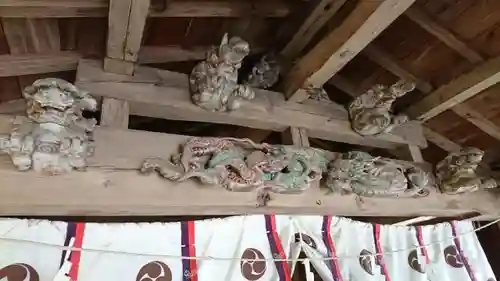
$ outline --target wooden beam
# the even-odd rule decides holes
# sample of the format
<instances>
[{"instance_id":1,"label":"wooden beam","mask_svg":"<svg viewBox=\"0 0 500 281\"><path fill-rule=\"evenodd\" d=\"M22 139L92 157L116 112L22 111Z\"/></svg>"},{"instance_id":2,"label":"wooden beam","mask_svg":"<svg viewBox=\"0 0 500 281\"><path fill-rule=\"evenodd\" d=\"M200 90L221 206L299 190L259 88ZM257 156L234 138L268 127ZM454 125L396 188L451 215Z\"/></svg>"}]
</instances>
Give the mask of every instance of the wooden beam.
<instances>
[{"instance_id":1,"label":"wooden beam","mask_svg":"<svg viewBox=\"0 0 500 281\"><path fill-rule=\"evenodd\" d=\"M409 7L416 0L388 0L382 1L364 0L360 0L355 8L342 23L328 34L308 53L296 64L285 78L284 87L285 93L287 98L292 101L300 101L307 98L307 94L306 89L310 87L320 87L339 71L381 33Z\"/></svg>"},{"instance_id":2,"label":"wooden beam","mask_svg":"<svg viewBox=\"0 0 500 281\"><path fill-rule=\"evenodd\" d=\"M420 129L418 124L410 123L405 126L410 135L393 133L370 137L362 137L351 130L346 111L333 108L328 111L328 115L320 115L301 110L300 105L286 105L283 96L279 93L257 89L255 99L250 102L242 101L242 108L228 113L222 112L209 112L195 105L191 102L187 75L178 73L141 66L137 68L134 76L129 76L103 72L98 61L86 60L81 60L77 72L76 85L96 96L128 100L130 104L130 114L168 119L230 124L254 128L281 132L292 126L307 128L310 137L371 146L390 148L412 143L422 147L426 146L425 140L422 135L419 135Z\"/></svg>"},{"instance_id":3,"label":"wooden beam","mask_svg":"<svg viewBox=\"0 0 500 281\"><path fill-rule=\"evenodd\" d=\"M412 81L416 83L416 88L420 90L425 93L429 93L433 90L433 86L429 82L425 81L414 75L403 67L400 63L389 54L384 51L373 45L369 45L363 50L363 54L367 56L370 60L378 64L395 75L401 78Z\"/></svg>"},{"instance_id":4,"label":"wooden beam","mask_svg":"<svg viewBox=\"0 0 500 281\"><path fill-rule=\"evenodd\" d=\"M423 128L424 135L426 139L435 144L439 147L448 152L456 152L460 151L461 147L460 145L447 138L431 129L425 126Z\"/></svg>"},{"instance_id":5,"label":"wooden beam","mask_svg":"<svg viewBox=\"0 0 500 281\"><path fill-rule=\"evenodd\" d=\"M474 70L459 77L447 84L439 88L412 106L408 108L407 113L411 115L412 117L421 121L426 121L464 101L474 96L488 88L500 82L500 57L496 57L482 64L474 69Z\"/></svg>"},{"instance_id":6,"label":"wooden beam","mask_svg":"<svg viewBox=\"0 0 500 281\"><path fill-rule=\"evenodd\" d=\"M104 63L104 69L109 72L132 75L133 74L135 62L137 62L138 54L141 44L145 24L149 8L150 1L136 0L111 0L110 5L108 23L108 30L107 53Z\"/></svg>"},{"instance_id":7,"label":"wooden beam","mask_svg":"<svg viewBox=\"0 0 500 281\"><path fill-rule=\"evenodd\" d=\"M300 53L310 42L317 33L337 12L344 4L348 0L318 0L311 3L314 7L313 9L293 36L289 43L285 46L281 52L281 55L287 58L292 59L296 58Z\"/></svg>"},{"instance_id":8,"label":"wooden beam","mask_svg":"<svg viewBox=\"0 0 500 281\"><path fill-rule=\"evenodd\" d=\"M16 76L34 74L53 72L75 70L77 66L78 61L81 57L77 52L63 51L61 52L56 52L40 54L31 54L9 55L0 55L0 77Z\"/></svg>"},{"instance_id":9,"label":"wooden beam","mask_svg":"<svg viewBox=\"0 0 500 281\"><path fill-rule=\"evenodd\" d=\"M475 110L469 106L465 103L456 105L457 106L453 107L453 111L465 119L470 122L483 131L498 140L500 140L500 128L493 122L484 117L481 113Z\"/></svg>"},{"instance_id":10,"label":"wooden beam","mask_svg":"<svg viewBox=\"0 0 500 281\"><path fill-rule=\"evenodd\" d=\"M103 100L101 111L101 118L100 122L101 126L106 127L123 128L127 129L129 122L129 105L128 101L125 101L111 98L107 98Z\"/></svg>"},{"instance_id":11,"label":"wooden beam","mask_svg":"<svg viewBox=\"0 0 500 281\"><path fill-rule=\"evenodd\" d=\"M59 176L43 176L30 171L22 172L15 170L7 156L0 157L0 215L5 216L30 215L49 216L139 216L268 214L313 215L364 216L454 216L475 211L491 217L500 217L500 199L485 191L459 195L448 195L432 192L427 198L413 199L396 199L364 198L362 203L352 195L327 194L326 190L313 188L297 195L274 194L266 207L256 208L256 192L231 192L221 188L203 188L195 181L187 181L183 183L172 183L154 174L146 176L140 175L136 170L145 158L153 156L167 157L178 150L179 145L186 141L186 136L98 127L95 131L95 153L89 162L90 166L87 172L75 172ZM1 133L8 133L7 126L0 125ZM0 124L7 119L0 117Z\"/></svg>"},{"instance_id":12,"label":"wooden beam","mask_svg":"<svg viewBox=\"0 0 500 281\"><path fill-rule=\"evenodd\" d=\"M252 13L262 17L276 17L281 18L287 16L290 11L290 5L285 1L272 1L249 3L251 2L233 1L172 1L164 11L156 12L152 10L149 14L150 17L241 17ZM76 0L64 1L42 0L2 0L0 3L0 17L9 18L53 18L96 17L108 17L109 0Z\"/></svg>"},{"instance_id":13,"label":"wooden beam","mask_svg":"<svg viewBox=\"0 0 500 281\"><path fill-rule=\"evenodd\" d=\"M484 61L483 56L473 49L460 39L455 36L452 32L442 26L422 9L416 6L414 6L406 11L405 15L424 29L438 38L442 42L462 56L468 60L473 63L479 63Z\"/></svg>"}]
</instances>

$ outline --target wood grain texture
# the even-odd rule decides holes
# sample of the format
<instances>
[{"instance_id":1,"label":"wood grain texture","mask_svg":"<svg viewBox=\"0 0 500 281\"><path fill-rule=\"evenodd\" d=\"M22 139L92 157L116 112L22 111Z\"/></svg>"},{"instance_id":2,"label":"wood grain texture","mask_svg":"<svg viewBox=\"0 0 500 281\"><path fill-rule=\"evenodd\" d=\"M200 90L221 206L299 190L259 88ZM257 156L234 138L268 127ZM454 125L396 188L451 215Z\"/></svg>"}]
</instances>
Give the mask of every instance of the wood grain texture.
<instances>
[{"instance_id":1,"label":"wood grain texture","mask_svg":"<svg viewBox=\"0 0 500 281\"><path fill-rule=\"evenodd\" d=\"M292 38L281 52L281 55L288 58L296 58L303 49L312 39L321 28L333 17L346 1L347 0L317 0L312 4L314 7Z\"/></svg>"},{"instance_id":2,"label":"wood grain texture","mask_svg":"<svg viewBox=\"0 0 500 281\"><path fill-rule=\"evenodd\" d=\"M419 25L427 31L435 36L442 42L462 56L470 61L474 63L479 63L485 60L482 55L470 47L464 42L458 38L450 31L443 27L435 20L431 17L423 10L418 7L414 6L407 10L405 14L407 16L413 21Z\"/></svg>"},{"instance_id":3,"label":"wood grain texture","mask_svg":"<svg viewBox=\"0 0 500 281\"><path fill-rule=\"evenodd\" d=\"M307 130L303 128L291 127L289 129L285 130L282 134L282 139L285 144L300 146L308 147L310 146L309 139L307 134Z\"/></svg>"},{"instance_id":4,"label":"wood grain texture","mask_svg":"<svg viewBox=\"0 0 500 281\"><path fill-rule=\"evenodd\" d=\"M336 28L330 32L310 51L295 65L285 79L284 86L284 90L287 97L293 101L299 101L307 98L307 93L303 90L311 86L316 87L321 86L337 73L407 9L416 0L389 0L383 1L361 0L345 20Z\"/></svg>"},{"instance_id":5,"label":"wood grain texture","mask_svg":"<svg viewBox=\"0 0 500 281\"><path fill-rule=\"evenodd\" d=\"M0 55L0 77L17 76L24 75L73 70L77 68L78 61L81 57L78 53L67 51L65 52L56 52L40 54L3 55Z\"/></svg>"},{"instance_id":6,"label":"wood grain texture","mask_svg":"<svg viewBox=\"0 0 500 281\"><path fill-rule=\"evenodd\" d=\"M437 89L418 102L407 109L407 113L418 120L425 121L435 116L476 95L486 89L500 82L500 56L487 61L474 69L472 71L461 76L447 84Z\"/></svg>"},{"instance_id":7,"label":"wood grain texture","mask_svg":"<svg viewBox=\"0 0 500 281\"><path fill-rule=\"evenodd\" d=\"M333 108L325 115L309 113L300 109L300 105L286 105L283 96L279 93L262 90L256 91L256 98L250 102L243 101L240 109L229 113L221 112L209 112L193 104L190 99L187 75L145 67L137 67L134 77L103 72L98 61L86 60L81 60L78 67L76 85L96 96L129 100L131 114L145 116L176 120L200 121L213 123L230 124L254 128L281 132L292 126L306 128L310 136L318 138L377 147L393 147L411 143L425 148L426 144L418 124L408 123L402 131L373 137L362 137L351 130L346 111Z\"/></svg>"},{"instance_id":8,"label":"wood grain texture","mask_svg":"<svg viewBox=\"0 0 500 281\"><path fill-rule=\"evenodd\" d=\"M258 2L252 3L240 1L174 1L168 4L168 8L160 12L150 12L149 17L240 17L252 13L264 17L284 17L288 15L290 10L290 5L285 1L280 1ZM60 0L56 1L52 0L2 0L0 3L0 17L19 18L29 17L34 18L88 17L108 17L109 0Z\"/></svg>"},{"instance_id":9,"label":"wood grain texture","mask_svg":"<svg viewBox=\"0 0 500 281\"><path fill-rule=\"evenodd\" d=\"M129 121L129 105L127 101L120 100L111 98L104 98L102 103L101 114L101 118L100 123L102 127L106 127L121 128L127 129Z\"/></svg>"},{"instance_id":10,"label":"wood grain texture","mask_svg":"<svg viewBox=\"0 0 500 281\"><path fill-rule=\"evenodd\" d=\"M429 197L418 199L387 199L365 198L362 203L353 196L329 195L325 189L310 189L302 194L294 195L274 194L268 206L263 208L255 208L256 192L232 192L208 186L201 186L194 181L174 184L155 175L140 175L136 170L145 158L155 156L167 156L176 150L188 137L176 135L98 127L95 132L95 140L96 148L94 157L90 159L90 167L87 172L76 172L59 176L43 176L30 172L20 172L14 169L7 156L0 156L0 215L8 216L23 215L123 216L192 215L218 215L263 214L277 213L281 214L357 216L452 216L475 211L491 217L500 217L500 199L487 192L479 192L453 196L433 192ZM0 117L0 133L8 132L12 117Z\"/></svg>"}]
</instances>

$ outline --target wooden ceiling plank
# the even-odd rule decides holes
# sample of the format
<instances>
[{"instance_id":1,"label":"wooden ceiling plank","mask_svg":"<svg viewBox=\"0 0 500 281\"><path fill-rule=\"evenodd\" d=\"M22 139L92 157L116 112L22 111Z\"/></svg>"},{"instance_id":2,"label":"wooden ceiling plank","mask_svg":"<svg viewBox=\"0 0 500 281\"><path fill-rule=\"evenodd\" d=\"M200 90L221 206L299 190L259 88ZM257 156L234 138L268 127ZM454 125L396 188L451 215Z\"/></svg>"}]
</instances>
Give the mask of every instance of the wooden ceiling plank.
<instances>
[{"instance_id":1,"label":"wooden ceiling plank","mask_svg":"<svg viewBox=\"0 0 500 281\"><path fill-rule=\"evenodd\" d=\"M175 120L197 121L237 125L247 127L281 132L292 126L306 128L311 137L370 146L391 148L412 143L422 147L427 146L423 135L417 134L420 130L419 125L410 123L405 126L411 135L393 133L380 135L375 137L362 137L351 130L346 111L332 108L327 116L300 111L300 105L288 106L285 102L282 94L263 90L257 90L255 99L251 102L244 102L241 109L227 113L223 112L209 112L191 103L187 75L178 73L141 66L137 67L135 75L129 76L103 72L98 61L86 60L81 60L78 67L76 85L96 96L129 100L131 114Z\"/></svg>"},{"instance_id":2,"label":"wooden ceiling plank","mask_svg":"<svg viewBox=\"0 0 500 281\"><path fill-rule=\"evenodd\" d=\"M279 214L359 216L454 216L474 211L493 217L500 217L500 199L489 192L483 191L458 195L448 195L432 192L428 197L416 199L366 198L360 203L354 195L326 194L325 189L311 188L298 195L273 194L272 199L265 208L255 208L257 192L231 192L221 188L203 188L194 180L178 183L168 181L155 174L141 176L136 170L147 157L158 156L168 157L169 154L177 152L179 147L189 137L150 132L97 127L95 131L95 152L93 157L89 159L89 167L86 172L75 172L59 176L44 176L30 171L21 173L13 167L8 156L0 156L0 215L5 216L30 215L117 216L202 215ZM10 132L1 123L6 118L0 118L0 133Z\"/></svg>"},{"instance_id":3,"label":"wooden ceiling plank","mask_svg":"<svg viewBox=\"0 0 500 281\"><path fill-rule=\"evenodd\" d=\"M285 79L284 86L286 97L292 101L301 101L308 97L306 89L310 87L320 87L339 71L351 60L382 32L407 9L416 1L414 0L388 0L384 1L360 0L356 7L342 23L328 34L310 51L295 65Z\"/></svg>"},{"instance_id":4,"label":"wooden ceiling plank","mask_svg":"<svg viewBox=\"0 0 500 281\"><path fill-rule=\"evenodd\" d=\"M443 27L435 20L430 16L422 9L416 6L414 6L406 11L405 15L428 32L432 34L449 47L468 60L473 63L479 63L485 61L482 55L469 46L463 41L456 36L449 30Z\"/></svg>"},{"instance_id":5,"label":"wooden ceiling plank","mask_svg":"<svg viewBox=\"0 0 500 281\"><path fill-rule=\"evenodd\" d=\"M285 1L274 1L264 2L260 1L254 3L239 1L172 1L164 11L155 12L151 11L148 16L151 17L239 17L247 15L251 13L264 17L275 17L282 18L289 14L291 5ZM2 0L0 3L0 17L9 18L41 18L106 17L108 16L109 0L67 0L63 1L45 0Z\"/></svg>"},{"instance_id":6,"label":"wooden ceiling plank","mask_svg":"<svg viewBox=\"0 0 500 281\"><path fill-rule=\"evenodd\" d=\"M433 86L428 82L421 79L417 77L407 70L389 54L384 51L373 45L369 45L363 50L363 54L367 56L370 60L378 64L398 77L410 80L416 83L416 88L420 90L425 93L429 93L433 90Z\"/></svg>"},{"instance_id":7,"label":"wooden ceiling plank","mask_svg":"<svg viewBox=\"0 0 500 281\"><path fill-rule=\"evenodd\" d=\"M8 18L3 18L2 23L7 42L9 46L10 53L14 55L24 55L30 53L56 53L60 52L60 38L59 27L57 19L48 19L18 18L14 19ZM56 60L62 65L55 65L53 61L44 63L44 67L50 65L54 69L68 68L72 67L71 62L65 61L67 57ZM19 76L18 81L20 90L23 91L26 86L30 85L33 81L33 77L25 76ZM33 61L33 65L27 68L25 63L22 71L32 72L41 70ZM34 73L24 73L27 74L36 74Z\"/></svg>"},{"instance_id":8,"label":"wooden ceiling plank","mask_svg":"<svg viewBox=\"0 0 500 281\"><path fill-rule=\"evenodd\" d=\"M500 56L487 61L480 65L470 72L462 75L447 84L440 87L415 104L409 107L407 113L412 117L422 121L428 120L480 93L486 89L500 82Z\"/></svg>"},{"instance_id":9,"label":"wooden ceiling plank","mask_svg":"<svg viewBox=\"0 0 500 281\"><path fill-rule=\"evenodd\" d=\"M4 55L0 55L0 77L4 77L26 75L53 72L66 71L75 70L78 62L81 57L77 52L65 51L57 52L39 54Z\"/></svg>"},{"instance_id":10,"label":"wooden ceiling plank","mask_svg":"<svg viewBox=\"0 0 500 281\"><path fill-rule=\"evenodd\" d=\"M317 33L337 12L344 4L348 0L317 0L312 4L314 8L304 21L292 38L283 49L281 53L282 56L293 59L297 57L300 53L310 42Z\"/></svg>"}]
</instances>

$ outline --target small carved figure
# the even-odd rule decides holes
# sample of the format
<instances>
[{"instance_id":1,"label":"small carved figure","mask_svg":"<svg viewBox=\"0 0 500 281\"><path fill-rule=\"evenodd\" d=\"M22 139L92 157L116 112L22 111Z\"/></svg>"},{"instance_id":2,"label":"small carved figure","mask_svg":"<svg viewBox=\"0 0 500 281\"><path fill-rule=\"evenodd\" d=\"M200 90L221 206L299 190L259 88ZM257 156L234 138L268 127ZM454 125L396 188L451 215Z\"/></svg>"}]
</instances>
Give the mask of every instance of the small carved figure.
<instances>
[{"instance_id":1,"label":"small carved figure","mask_svg":"<svg viewBox=\"0 0 500 281\"><path fill-rule=\"evenodd\" d=\"M418 197L427 196L430 192L430 187L433 186L433 181L430 175L414 165L407 167L392 160L379 157L374 157L365 152L357 151L352 151L341 155L330 163L326 184L332 191L344 194L349 194L353 193L360 196L373 197Z\"/></svg>"},{"instance_id":2,"label":"small carved figure","mask_svg":"<svg viewBox=\"0 0 500 281\"><path fill-rule=\"evenodd\" d=\"M52 175L66 173L74 169L86 169L87 163L87 158L93 154L92 139L92 132L97 120L83 118L82 110L97 110L97 102L87 93L79 90L73 85L61 79L47 78L35 81L32 86L28 86L22 93L27 102L27 114L29 119L23 118L15 118L13 132L7 136L0 136L0 150L9 154L15 166L22 171L32 169L39 172Z\"/></svg>"},{"instance_id":3,"label":"small carved figure","mask_svg":"<svg viewBox=\"0 0 500 281\"><path fill-rule=\"evenodd\" d=\"M375 135L389 132L394 128L408 121L407 115L393 115L390 108L396 99L411 91L415 88L415 83L402 80L389 87L382 85L376 85L364 93L357 97L349 104L348 109L350 119L353 130L362 135Z\"/></svg>"},{"instance_id":4,"label":"small carved figure","mask_svg":"<svg viewBox=\"0 0 500 281\"><path fill-rule=\"evenodd\" d=\"M238 37L233 37L229 39L227 34L225 34L219 47L209 51L205 60L196 65L189 78L190 88L193 103L209 111L227 111L239 108L241 99L252 100L255 96L253 89L247 85L238 85L238 71L241 67L242 61L250 52L249 46L247 42Z\"/></svg>"},{"instance_id":5,"label":"small carved figure","mask_svg":"<svg viewBox=\"0 0 500 281\"><path fill-rule=\"evenodd\" d=\"M175 181L182 181L192 178L199 178L202 183L220 186L232 191L266 190L281 193L294 193L303 191L319 181L326 170L327 162L324 151L318 149L264 144L257 144L248 139L226 138L196 137L188 140L184 145L180 154L176 154L168 161L157 159L148 159L143 163L141 171L147 173L156 170L165 178Z\"/></svg>"},{"instance_id":6,"label":"small carved figure","mask_svg":"<svg viewBox=\"0 0 500 281\"><path fill-rule=\"evenodd\" d=\"M274 54L270 52L269 54L263 55L259 61L254 65L251 71L244 81L245 84L251 87L256 88L266 89L271 87L276 84L279 78L281 68Z\"/></svg>"},{"instance_id":7,"label":"small carved figure","mask_svg":"<svg viewBox=\"0 0 500 281\"><path fill-rule=\"evenodd\" d=\"M441 191L448 194L455 194L467 192L472 192L481 189L486 189L499 187L495 179L488 177L477 176L477 169L484 155L482 150L475 148L464 148L457 153L451 153L443 160L436 165L436 176L439 181Z\"/></svg>"}]
</instances>

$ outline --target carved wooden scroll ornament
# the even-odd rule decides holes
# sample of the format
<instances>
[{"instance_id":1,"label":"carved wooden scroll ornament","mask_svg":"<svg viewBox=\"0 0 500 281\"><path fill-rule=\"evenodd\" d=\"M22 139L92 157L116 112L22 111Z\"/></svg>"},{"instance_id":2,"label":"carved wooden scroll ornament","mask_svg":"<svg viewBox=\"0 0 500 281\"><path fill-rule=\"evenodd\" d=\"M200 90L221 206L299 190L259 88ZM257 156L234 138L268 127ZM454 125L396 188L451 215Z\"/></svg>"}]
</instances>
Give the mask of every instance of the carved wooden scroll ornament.
<instances>
[{"instance_id":1,"label":"carved wooden scroll ornament","mask_svg":"<svg viewBox=\"0 0 500 281\"><path fill-rule=\"evenodd\" d=\"M175 181L182 181L192 178L198 178L202 183L220 186L232 191L240 191L263 190L281 193L296 193L307 189L314 184L319 182L327 166L327 161L323 151L312 148L304 148L289 146L262 144L257 144L248 139L199 137L188 140L183 146L181 153L174 155L170 160L156 159L148 159L143 163L141 171L147 173L156 170L165 178Z\"/></svg>"},{"instance_id":2,"label":"carved wooden scroll ornament","mask_svg":"<svg viewBox=\"0 0 500 281\"><path fill-rule=\"evenodd\" d=\"M467 192L472 192L481 189L489 189L498 187L498 182L493 178L486 176L478 176L477 173L478 167L484 155L482 150L475 148L464 148L458 152L451 153L444 159L436 165L436 176L439 181L441 191L448 194L455 194Z\"/></svg>"},{"instance_id":3,"label":"carved wooden scroll ornament","mask_svg":"<svg viewBox=\"0 0 500 281\"><path fill-rule=\"evenodd\" d=\"M227 34L225 34L219 47L211 49L207 54L206 59L195 66L189 78L190 88L192 100L195 104L209 111L229 111L239 108L242 99L252 100L255 96L253 89L247 85L242 85L238 84L238 71L241 67L242 61L250 52L249 44L245 41L238 37L233 37L229 39Z\"/></svg>"},{"instance_id":4,"label":"carved wooden scroll ornament","mask_svg":"<svg viewBox=\"0 0 500 281\"><path fill-rule=\"evenodd\" d=\"M17 117L14 122L11 134L0 136L0 151L8 153L17 169L23 171L31 169L41 173L53 175L66 173L74 169L83 170L87 165L87 158L93 153L92 140L92 132L96 123L95 119L87 119L82 116L82 110L96 110L97 102L87 93L79 90L73 85L63 80L54 78L39 79L24 90L23 95L27 103L27 118Z\"/></svg>"},{"instance_id":5,"label":"carved wooden scroll ornament","mask_svg":"<svg viewBox=\"0 0 500 281\"><path fill-rule=\"evenodd\" d=\"M329 166L326 184L332 191L344 194L349 194L353 193L361 196L372 197L421 197L429 195L430 191L434 184L433 176L414 165L410 163L405 165L390 159L378 157L374 157L365 152L359 151L352 151L343 154L331 162Z\"/></svg>"},{"instance_id":6,"label":"carved wooden scroll ornament","mask_svg":"<svg viewBox=\"0 0 500 281\"><path fill-rule=\"evenodd\" d=\"M389 87L382 85L376 85L364 93L357 97L349 104L348 109L350 119L353 130L362 135L377 135L377 134L390 132L393 128L408 121L408 117L404 115L394 115L391 111L391 107L395 100L408 92L412 91L415 87L414 83L402 80Z\"/></svg>"},{"instance_id":7,"label":"carved wooden scroll ornament","mask_svg":"<svg viewBox=\"0 0 500 281\"><path fill-rule=\"evenodd\" d=\"M354 193L361 196L396 197L420 197L427 196L434 185L434 180L431 174L425 172L417 166L410 163L402 164L397 161L372 156L363 152L352 152L346 153L332 160L330 155L325 151L316 148L281 145L257 144L248 139L200 137L190 138L183 146L180 153L173 156L168 160L156 158L147 159L143 163L141 171L146 174L157 170L161 176L173 181L182 181L192 178L198 178L202 183L220 186L232 191L240 191L263 190L281 193L298 193L314 186L318 186L323 176L327 175L327 186L332 190L343 194Z\"/></svg>"}]
</instances>

